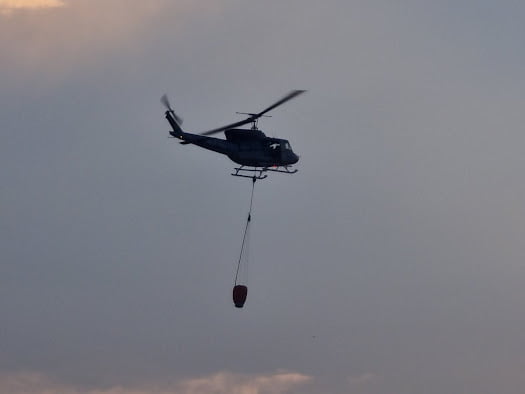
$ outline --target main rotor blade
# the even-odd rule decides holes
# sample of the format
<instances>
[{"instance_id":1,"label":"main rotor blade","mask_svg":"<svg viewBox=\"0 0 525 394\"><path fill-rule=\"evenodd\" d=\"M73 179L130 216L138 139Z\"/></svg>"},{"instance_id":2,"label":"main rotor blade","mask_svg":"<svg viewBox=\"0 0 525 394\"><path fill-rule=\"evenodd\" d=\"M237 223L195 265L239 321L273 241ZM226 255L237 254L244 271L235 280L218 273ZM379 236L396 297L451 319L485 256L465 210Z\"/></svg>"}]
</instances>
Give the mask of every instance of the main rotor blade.
<instances>
[{"instance_id":1,"label":"main rotor blade","mask_svg":"<svg viewBox=\"0 0 525 394\"><path fill-rule=\"evenodd\" d=\"M305 90L292 90L292 91L275 103L261 112L260 112L253 118L258 118L265 114L266 113L279 106L292 99L305 92L307 91Z\"/></svg>"},{"instance_id":2,"label":"main rotor blade","mask_svg":"<svg viewBox=\"0 0 525 394\"><path fill-rule=\"evenodd\" d=\"M161 98L160 100L161 102L172 115L176 121L179 125L182 125L183 121L182 117L178 116L174 111L172 108L168 98L166 94L164 94Z\"/></svg>"},{"instance_id":3,"label":"main rotor blade","mask_svg":"<svg viewBox=\"0 0 525 394\"><path fill-rule=\"evenodd\" d=\"M228 129L244 125L250 123L264 115L266 113L279 106L292 99L307 91L305 90L292 90L292 91L275 103L261 112L254 114L246 119L241 121L237 122L211 130L201 133L201 135L209 135L221 132Z\"/></svg>"}]
</instances>

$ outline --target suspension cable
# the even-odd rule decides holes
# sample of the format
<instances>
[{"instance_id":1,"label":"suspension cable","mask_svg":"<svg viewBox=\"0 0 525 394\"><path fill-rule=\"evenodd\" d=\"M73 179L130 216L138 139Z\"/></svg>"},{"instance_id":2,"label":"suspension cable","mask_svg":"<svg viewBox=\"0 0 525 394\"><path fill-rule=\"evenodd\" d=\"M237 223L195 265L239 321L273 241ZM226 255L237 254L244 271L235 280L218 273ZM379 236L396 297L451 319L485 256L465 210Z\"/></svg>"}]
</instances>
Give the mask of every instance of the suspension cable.
<instances>
[{"instance_id":1,"label":"suspension cable","mask_svg":"<svg viewBox=\"0 0 525 394\"><path fill-rule=\"evenodd\" d=\"M239 257L238 263L236 271L235 280L234 285L236 286L242 258L243 253L245 245L246 238L249 225L251 221L251 216L253 200L254 192L254 188L256 180L256 176L253 176L252 181L252 188L250 202L249 212L246 223Z\"/></svg>"}]
</instances>

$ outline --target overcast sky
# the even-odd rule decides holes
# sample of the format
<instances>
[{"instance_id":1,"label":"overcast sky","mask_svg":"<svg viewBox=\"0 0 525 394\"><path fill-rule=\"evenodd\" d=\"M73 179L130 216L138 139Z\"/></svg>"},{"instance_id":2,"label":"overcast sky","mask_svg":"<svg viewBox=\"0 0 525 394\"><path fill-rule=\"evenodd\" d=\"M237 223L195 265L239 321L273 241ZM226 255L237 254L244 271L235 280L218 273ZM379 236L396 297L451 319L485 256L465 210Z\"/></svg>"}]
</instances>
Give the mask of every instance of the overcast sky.
<instances>
[{"instance_id":1,"label":"overcast sky","mask_svg":"<svg viewBox=\"0 0 525 394\"><path fill-rule=\"evenodd\" d=\"M372 394L522 394L525 389L525 182L525 50L525 5L515 1L375 1L107 0L0 0L0 389L1 393L118 394L279 394L283 393ZM231 291L250 194L250 181L229 176L234 164L225 156L170 140L159 97L167 92L187 131L203 131L240 119L235 111L258 112L294 88L309 92L273 111L259 126L270 136L286 138L301 157L296 175L273 174L256 185L250 248L249 295L244 309L233 308Z\"/></svg>"}]
</instances>

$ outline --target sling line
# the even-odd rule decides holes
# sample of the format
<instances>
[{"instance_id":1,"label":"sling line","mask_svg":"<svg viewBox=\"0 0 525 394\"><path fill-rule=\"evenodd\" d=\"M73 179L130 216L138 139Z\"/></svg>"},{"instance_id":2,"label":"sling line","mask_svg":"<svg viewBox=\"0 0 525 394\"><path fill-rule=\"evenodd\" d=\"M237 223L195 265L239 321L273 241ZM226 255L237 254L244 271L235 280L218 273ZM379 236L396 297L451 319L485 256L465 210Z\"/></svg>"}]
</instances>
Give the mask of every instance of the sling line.
<instances>
[{"instance_id":1,"label":"sling line","mask_svg":"<svg viewBox=\"0 0 525 394\"><path fill-rule=\"evenodd\" d=\"M242 255L244 250L247 233L251 220L251 216L253 200L255 181L256 183L256 179L255 175L252 179L252 187L249 212L246 223L242 242L237 268L236 270L235 281L234 285L236 286L240 267L242 258Z\"/></svg>"}]
</instances>

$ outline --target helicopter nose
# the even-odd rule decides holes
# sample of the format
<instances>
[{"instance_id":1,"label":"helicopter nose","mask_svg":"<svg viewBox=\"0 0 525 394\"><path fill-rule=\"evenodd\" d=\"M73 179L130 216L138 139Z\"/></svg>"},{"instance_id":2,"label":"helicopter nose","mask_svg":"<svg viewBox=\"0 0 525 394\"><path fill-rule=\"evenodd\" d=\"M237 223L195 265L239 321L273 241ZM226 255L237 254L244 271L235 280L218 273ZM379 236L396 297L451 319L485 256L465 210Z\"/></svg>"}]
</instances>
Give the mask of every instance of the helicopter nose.
<instances>
[{"instance_id":1,"label":"helicopter nose","mask_svg":"<svg viewBox=\"0 0 525 394\"><path fill-rule=\"evenodd\" d=\"M294 164L298 162L300 157L301 156L296 155L298 154L293 153L292 156L293 160L292 164Z\"/></svg>"}]
</instances>

